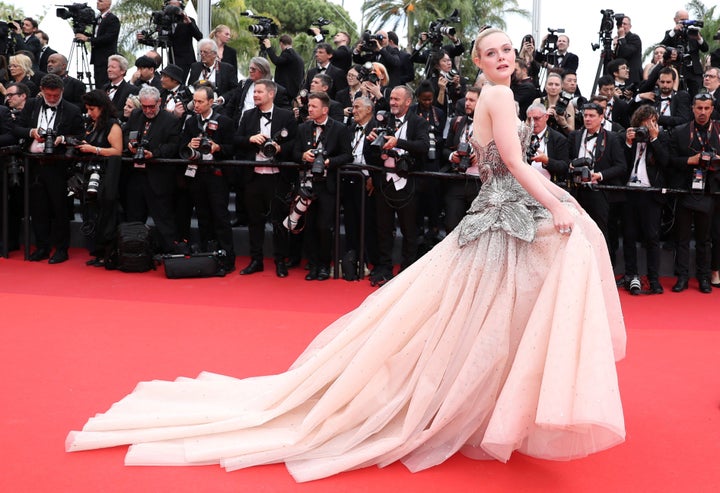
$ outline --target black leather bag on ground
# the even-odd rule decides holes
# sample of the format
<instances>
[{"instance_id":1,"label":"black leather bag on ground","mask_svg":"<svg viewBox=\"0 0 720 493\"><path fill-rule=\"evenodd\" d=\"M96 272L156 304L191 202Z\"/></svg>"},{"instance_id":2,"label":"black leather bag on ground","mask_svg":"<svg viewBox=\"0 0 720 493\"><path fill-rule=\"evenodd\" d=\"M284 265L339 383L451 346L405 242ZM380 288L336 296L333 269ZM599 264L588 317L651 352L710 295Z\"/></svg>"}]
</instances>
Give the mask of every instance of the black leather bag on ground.
<instances>
[{"instance_id":1,"label":"black leather bag on ground","mask_svg":"<svg viewBox=\"0 0 720 493\"><path fill-rule=\"evenodd\" d=\"M207 252L205 253L195 253L188 255L166 255L162 257L165 270L166 277L170 279L193 278L216 277L223 277L227 274L223 266L223 258L216 252Z\"/></svg>"},{"instance_id":2,"label":"black leather bag on ground","mask_svg":"<svg viewBox=\"0 0 720 493\"><path fill-rule=\"evenodd\" d=\"M145 272L155 268L155 263L153 257L153 245L151 228L142 222L126 222L118 225L115 243L114 247L106 260L106 268L110 270L115 269L125 272Z\"/></svg>"}]
</instances>

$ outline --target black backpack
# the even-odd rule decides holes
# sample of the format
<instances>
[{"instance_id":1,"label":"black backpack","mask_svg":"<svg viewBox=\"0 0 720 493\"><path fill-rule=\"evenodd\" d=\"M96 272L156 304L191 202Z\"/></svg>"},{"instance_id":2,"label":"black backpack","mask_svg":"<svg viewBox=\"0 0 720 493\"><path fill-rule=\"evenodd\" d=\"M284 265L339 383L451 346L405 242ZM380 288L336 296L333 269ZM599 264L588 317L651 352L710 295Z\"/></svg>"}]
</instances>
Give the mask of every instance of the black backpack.
<instances>
[{"instance_id":1,"label":"black backpack","mask_svg":"<svg viewBox=\"0 0 720 493\"><path fill-rule=\"evenodd\" d=\"M155 268L155 263L153 259L153 246L151 229L144 222L127 222L118 225L116 237L116 243L115 247L112 251L111 256L106 263L107 269L116 269L125 272L145 272Z\"/></svg>"}]
</instances>

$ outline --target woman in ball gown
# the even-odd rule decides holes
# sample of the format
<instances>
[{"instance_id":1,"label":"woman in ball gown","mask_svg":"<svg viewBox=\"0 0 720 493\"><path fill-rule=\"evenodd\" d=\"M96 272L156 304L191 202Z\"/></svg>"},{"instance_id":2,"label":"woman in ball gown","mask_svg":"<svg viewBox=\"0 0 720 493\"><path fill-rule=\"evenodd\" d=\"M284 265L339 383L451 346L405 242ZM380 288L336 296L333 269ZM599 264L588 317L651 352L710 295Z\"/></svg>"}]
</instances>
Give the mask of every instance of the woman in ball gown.
<instances>
[{"instance_id":1,"label":"woman in ball gown","mask_svg":"<svg viewBox=\"0 0 720 493\"><path fill-rule=\"evenodd\" d=\"M131 444L125 464L174 465L218 463L229 470L283 461L296 481L306 481L369 465L384 466L400 459L412 472L441 463L458 451L474 458L508 460L514 451L545 459L572 459L623 443L625 432L615 364L625 353L625 330L608 254L602 234L574 200L522 161L530 130L516 119L510 81L514 68L514 49L505 32L489 28L479 35L473 57L488 79L477 104L473 142L479 158L483 186L463 222L443 241L351 312L324 329L284 374L240 379L205 373L194 379L144 382L105 413L91 418L82 430L69 433L65 449L72 451Z\"/></svg>"}]
</instances>

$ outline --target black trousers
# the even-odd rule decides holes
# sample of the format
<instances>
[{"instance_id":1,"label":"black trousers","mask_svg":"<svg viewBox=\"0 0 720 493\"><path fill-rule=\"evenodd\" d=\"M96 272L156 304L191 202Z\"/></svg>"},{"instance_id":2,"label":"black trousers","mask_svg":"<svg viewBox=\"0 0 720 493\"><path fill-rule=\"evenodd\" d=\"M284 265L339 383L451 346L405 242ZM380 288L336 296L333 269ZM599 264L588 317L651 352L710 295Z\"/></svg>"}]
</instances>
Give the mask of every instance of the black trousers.
<instances>
[{"instance_id":1,"label":"black trousers","mask_svg":"<svg viewBox=\"0 0 720 493\"><path fill-rule=\"evenodd\" d=\"M37 249L50 249L53 245L59 250L67 250L69 246L70 234L71 203L67 197L67 171L65 163L59 162L53 162L45 164L36 161L30 163L32 172L30 190L30 212Z\"/></svg>"},{"instance_id":2,"label":"black trousers","mask_svg":"<svg viewBox=\"0 0 720 493\"><path fill-rule=\"evenodd\" d=\"M609 249L611 247L608 227L609 219L610 205L606 196L603 191L588 189L590 188L582 187L575 190L574 194L579 203L585 210L588 214L595 222L605 238Z\"/></svg>"},{"instance_id":3,"label":"black trousers","mask_svg":"<svg viewBox=\"0 0 720 493\"><path fill-rule=\"evenodd\" d=\"M365 194L365 221L364 225L365 239L364 243L366 260L371 264L375 264L378 258L377 247L377 229L375 217L375 206L372 196L368 195L366 189L366 182L369 178L361 178L357 176L349 176L341 178L341 190L340 194L345 230L345 251L354 250L358 253L360 247L361 219L361 194Z\"/></svg>"},{"instance_id":4,"label":"black trousers","mask_svg":"<svg viewBox=\"0 0 720 493\"><path fill-rule=\"evenodd\" d=\"M198 170L194 178L189 178L191 195L196 206L201 247L206 251L210 241L215 241L220 249L225 250L227 255L226 260L234 265L235 255L232 231L228 207L229 203L229 195L228 186L220 171L218 175L211 171L205 172Z\"/></svg>"},{"instance_id":5,"label":"black trousers","mask_svg":"<svg viewBox=\"0 0 720 493\"><path fill-rule=\"evenodd\" d=\"M306 226L304 230L304 242L310 264L319 267L323 266L329 267L332 258L333 230L335 218L335 193L328 191L327 181L317 181L311 185L316 196L306 213Z\"/></svg>"},{"instance_id":6,"label":"black trousers","mask_svg":"<svg viewBox=\"0 0 720 493\"><path fill-rule=\"evenodd\" d=\"M659 276L660 252L660 229L662 209L663 205L657 199L654 193L638 192L628 194L624 205L623 228L623 250L625 265L625 276L638 276L637 253L637 242L641 241L646 248L647 262L647 274L649 280L657 280Z\"/></svg>"},{"instance_id":7,"label":"black trousers","mask_svg":"<svg viewBox=\"0 0 720 493\"><path fill-rule=\"evenodd\" d=\"M375 196L378 245L378 263L374 268L391 271L393 266L392 259L395 225L395 216L397 216L402 236L402 250L401 269L407 268L416 260L418 244L417 215L417 198L415 192L415 184L413 178L409 178L405 187L401 190L396 190L392 181L387 181L383 174L381 179L375 180L376 189Z\"/></svg>"},{"instance_id":8,"label":"black trousers","mask_svg":"<svg viewBox=\"0 0 720 493\"><path fill-rule=\"evenodd\" d=\"M711 252L711 270L716 271L720 270L720 197L714 197L713 211L711 227L711 239L712 243Z\"/></svg>"},{"instance_id":9,"label":"black trousers","mask_svg":"<svg viewBox=\"0 0 720 493\"><path fill-rule=\"evenodd\" d=\"M282 226L283 219L288 215L289 206L286 200L291 186L281 177L280 173L270 174L262 174L254 173L252 180L246 184L244 198L248 221L248 227L251 259L263 261L263 248L265 233L265 225L269 219L273 229L273 256L276 262L280 261L284 262L288 255L289 231Z\"/></svg>"},{"instance_id":10,"label":"black trousers","mask_svg":"<svg viewBox=\"0 0 720 493\"><path fill-rule=\"evenodd\" d=\"M689 277L689 261L690 257L689 246L694 230L696 263L696 278L701 279L709 278L710 274L710 229L712 218L712 213L699 212L685 207L681 198L678 202L675 216L676 222L677 246L676 250L675 269L678 277Z\"/></svg>"},{"instance_id":11,"label":"black trousers","mask_svg":"<svg viewBox=\"0 0 720 493\"><path fill-rule=\"evenodd\" d=\"M479 180L473 178L469 178L464 180L454 179L446 181L444 198L445 208L445 227L448 234L456 227L464 216L480 190L481 184Z\"/></svg>"},{"instance_id":12,"label":"black trousers","mask_svg":"<svg viewBox=\"0 0 720 493\"><path fill-rule=\"evenodd\" d=\"M145 222L149 216L152 218L159 236L162 252L173 252L175 243L178 239L174 214L174 175L168 175L168 180L173 180L162 191L154 191L149 182L146 171L133 169L129 173L126 192L127 196L125 201L126 207L126 220L130 222L136 221Z\"/></svg>"}]
</instances>

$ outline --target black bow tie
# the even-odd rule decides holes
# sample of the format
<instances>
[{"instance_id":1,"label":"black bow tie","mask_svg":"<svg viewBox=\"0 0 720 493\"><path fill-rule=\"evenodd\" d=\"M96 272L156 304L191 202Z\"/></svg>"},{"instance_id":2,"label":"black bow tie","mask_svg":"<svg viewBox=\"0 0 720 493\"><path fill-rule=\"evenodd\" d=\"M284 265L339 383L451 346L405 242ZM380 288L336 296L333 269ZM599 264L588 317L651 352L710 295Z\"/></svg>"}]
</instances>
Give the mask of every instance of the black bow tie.
<instances>
[{"instance_id":1,"label":"black bow tie","mask_svg":"<svg viewBox=\"0 0 720 493\"><path fill-rule=\"evenodd\" d=\"M599 133L587 133L586 136L586 142L587 142L596 138L597 138Z\"/></svg>"},{"instance_id":2,"label":"black bow tie","mask_svg":"<svg viewBox=\"0 0 720 493\"><path fill-rule=\"evenodd\" d=\"M395 128L397 129L401 127L403 125L404 121L402 118L399 118L395 120Z\"/></svg>"},{"instance_id":3,"label":"black bow tie","mask_svg":"<svg viewBox=\"0 0 720 493\"><path fill-rule=\"evenodd\" d=\"M671 96L666 96L668 97L661 97L661 101L669 101L671 100Z\"/></svg>"},{"instance_id":4,"label":"black bow tie","mask_svg":"<svg viewBox=\"0 0 720 493\"><path fill-rule=\"evenodd\" d=\"M324 123L322 124L317 123L313 122L313 126L315 129L320 128L320 129L324 129L325 125Z\"/></svg>"},{"instance_id":5,"label":"black bow tie","mask_svg":"<svg viewBox=\"0 0 720 493\"><path fill-rule=\"evenodd\" d=\"M271 112L261 112L261 116L269 121L271 120Z\"/></svg>"},{"instance_id":6,"label":"black bow tie","mask_svg":"<svg viewBox=\"0 0 720 493\"><path fill-rule=\"evenodd\" d=\"M539 136L537 134L533 134L531 137L531 143L534 143L539 141Z\"/></svg>"},{"instance_id":7,"label":"black bow tie","mask_svg":"<svg viewBox=\"0 0 720 493\"><path fill-rule=\"evenodd\" d=\"M324 72L326 69L326 67L322 67L318 66L318 72Z\"/></svg>"},{"instance_id":8,"label":"black bow tie","mask_svg":"<svg viewBox=\"0 0 720 493\"><path fill-rule=\"evenodd\" d=\"M108 92L115 91L118 89L119 85L110 85L108 89L107 90Z\"/></svg>"},{"instance_id":9,"label":"black bow tie","mask_svg":"<svg viewBox=\"0 0 720 493\"><path fill-rule=\"evenodd\" d=\"M354 127L354 132L359 132L364 131L364 126L359 124L356 124Z\"/></svg>"},{"instance_id":10,"label":"black bow tie","mask_svg":"<svg viewBox=\"0 0 720 493\"><path fill-rule=\"evenodd\" d=\"M468 123L472 123L473 121L473 116L471 115L466 115L466 118Z\"/></svg>"}]
</instances>

